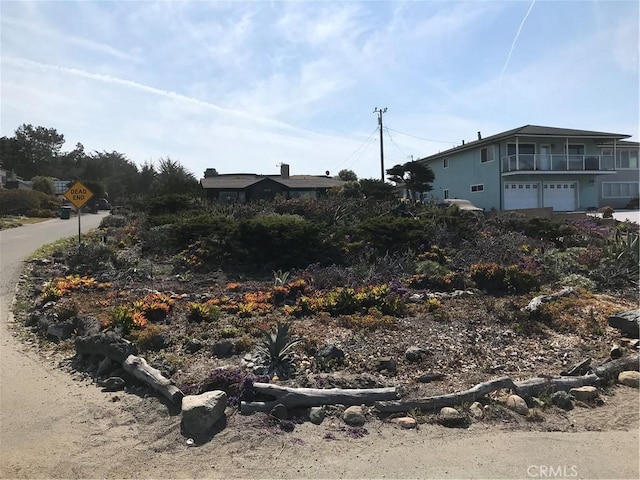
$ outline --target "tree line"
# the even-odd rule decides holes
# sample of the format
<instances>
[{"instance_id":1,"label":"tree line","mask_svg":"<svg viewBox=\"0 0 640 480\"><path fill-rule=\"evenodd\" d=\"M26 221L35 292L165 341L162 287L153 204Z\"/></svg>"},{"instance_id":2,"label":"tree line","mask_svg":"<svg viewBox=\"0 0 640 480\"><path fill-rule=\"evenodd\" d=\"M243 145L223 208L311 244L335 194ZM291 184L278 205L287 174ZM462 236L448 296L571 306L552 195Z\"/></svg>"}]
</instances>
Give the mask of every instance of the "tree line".
<instances>
[{"instance_id":1,"label":"tree line","mask_svg":"<svg viewBox=\"0 0 640 480\"><path fill-rule=\"evenodd\" d=\"M95 197L107 197L112 201L125 201L140 195L159 194L171 194L196 192L198 188L198 179L177 161L173 160L168 157L159 159L157 163L145 162L140 168L124 154L116 151L95 151L87 153L81 143L77 143L73 150L63 151L65 140L63 135L53 128L24 124L16 129L12 137L4 136L0 138L0 165L6 170L26 180L32 180L34 189L48 193L53 186L53 180L83 181L94 193Z\"/></svg>"}]
</instances>

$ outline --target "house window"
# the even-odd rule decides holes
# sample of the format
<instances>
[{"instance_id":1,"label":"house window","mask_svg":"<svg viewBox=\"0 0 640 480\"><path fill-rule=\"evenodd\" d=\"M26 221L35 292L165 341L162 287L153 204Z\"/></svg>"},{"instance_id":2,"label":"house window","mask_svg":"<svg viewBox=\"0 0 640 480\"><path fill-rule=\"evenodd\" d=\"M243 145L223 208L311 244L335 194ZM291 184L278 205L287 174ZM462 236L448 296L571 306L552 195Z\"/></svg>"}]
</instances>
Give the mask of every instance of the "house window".
<instances>
[{"instance_id":1,"label":"house window","mask_svg":"<svg viewBox=\"0 0 640 480\"><path fill-rule=\"evenodd\" d=\"M480 159L481 163L483 163L490 162L494 160L494 146L492 145L487 147L481 148L480 153Z\"/></svg>"},{"instance_id":2,"label":"house window","mask_svg":"<svg viewBox=\"0 0 640 480\"><path fill-rule=\"evenodd\" d=\"M635 198L639 196L639 182L602 182L602 198Z\"/></svg>"},{"instance_id":3,"label":"house window","mask_svg":"<svg viewBox=\"0 0 640 480\"><path fill-rule=\"evenodd\" d=\"M633 169L638 168L638 151L630 150L618 150L617 153L616 164L616 168L623 169Z\"/></svg>"},{"instance_id":4,"label":"house window","mask_svg":"<svg viewBox=\"0 0 640 480\"><path fill-rule=\"evenodd\" d=\"M484 185L482 184L478 184L474 185L471 185L471 192L474 193L480 192L484 191Z\"/></svg>"},{"instance_id":5,"label":"house window","mask_svg":"<svg viewBox=\"0 0 640 480\"><path fill-rule=\"evenodd\" d=\"M444 199L448 199L450 198L449 195L449 189L444 189L443 191Z\"/></svg>"},{"instance_id":6,"label":"house window","mask_svg":"<svg viewBox=\"0 0 640 480\"><path fill-rule=\"evenodd\" d=\"M582 144L568 144L566 148L567 148L567 151L568 155L584 155L585 153L585 146Z\"/></svg>"},{"instance_id":7,"label":"house window","mask_svg":"<svg viewBox=\"0 0 640 480\"><path fill-rule=\"evenodd\" d=\"M448 158L444 158L443 161L443 168L448 168L449 164L449 162Z\"/></svg>"},{"instance_id":8,"label":"house window","mask_svg":"<svg viewBox=\"0 0 640 480\"><path fill-rule=\"evenodd\" d=\"M531 155L535 154L535 144L519 143L517 147L518 154L523 155ZM516 143L509 143L507 146L507 155L509 156L516 155Z\"/></svg>"}]
</instances>

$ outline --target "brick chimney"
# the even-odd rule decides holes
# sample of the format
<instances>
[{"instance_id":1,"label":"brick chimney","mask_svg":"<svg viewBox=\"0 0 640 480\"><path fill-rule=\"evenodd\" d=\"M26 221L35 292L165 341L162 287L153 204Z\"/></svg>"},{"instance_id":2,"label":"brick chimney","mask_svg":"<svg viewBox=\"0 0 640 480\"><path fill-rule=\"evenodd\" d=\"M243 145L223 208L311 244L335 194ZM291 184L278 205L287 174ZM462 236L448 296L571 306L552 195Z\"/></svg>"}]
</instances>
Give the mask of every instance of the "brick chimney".
<instances>
[{"instance_id":1,"label":"brick chimney","mask_svg":"<svg viewBox=\"0 0 640 480\"><path fill-rule=\"evenodd\" d=\"M290 177L289 165L284 163L281 163L281 178L284 179L289 179Z\"/></svg>"}]
</instances>

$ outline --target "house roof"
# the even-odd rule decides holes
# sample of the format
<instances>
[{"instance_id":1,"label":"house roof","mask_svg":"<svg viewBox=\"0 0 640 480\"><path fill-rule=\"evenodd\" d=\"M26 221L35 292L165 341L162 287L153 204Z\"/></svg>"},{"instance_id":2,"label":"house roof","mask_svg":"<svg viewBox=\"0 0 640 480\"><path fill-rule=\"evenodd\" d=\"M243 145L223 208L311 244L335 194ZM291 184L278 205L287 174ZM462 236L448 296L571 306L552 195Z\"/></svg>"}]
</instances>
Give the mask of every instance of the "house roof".
<instances>
[{"instance_id":1,"label":"house roof","mask_svg":"<svg viewBox=\"0 0 640 480\"><path fill-rule=\"evenodd\" d=\"M454 152L467 150L494 143L507 138L516 137L530 137L565 138L569 137L576 138L591 138L606 141L610 141L628 138L632 135L613 133L572 129L532 125L527 125L520 127L460 145L448 150L420 159L421 160L427 160L444 157Z\"/></svg>"},{"instance_id":2,"label":"house roof","mask_svg":"<svg viewBox=\"0 0 640 480\"><path fill-rule=\"evenodd\" d=\"M640 148L640 144L639 142L631 141L620 140L615 142L617 147L636 148ZM597 144L600 146L613 146L613 142L606 142L604 143Z\"/></svg>"},{"instance_id":3,"label":"house roof","mask_svg":"<svg viewBox=\"0 0 640 480\"><path fill-rule=\"evenodd\" d=\"M290 189L299 189L330 188L336 186L340 186L344 184L343 180L322 176L300 175L295 175L283 179L281 175L234 174L223 174L203 178L199 181L204 189L243 189L266 179L269 179L285 186Z\"/></svg>"}]
</instances>

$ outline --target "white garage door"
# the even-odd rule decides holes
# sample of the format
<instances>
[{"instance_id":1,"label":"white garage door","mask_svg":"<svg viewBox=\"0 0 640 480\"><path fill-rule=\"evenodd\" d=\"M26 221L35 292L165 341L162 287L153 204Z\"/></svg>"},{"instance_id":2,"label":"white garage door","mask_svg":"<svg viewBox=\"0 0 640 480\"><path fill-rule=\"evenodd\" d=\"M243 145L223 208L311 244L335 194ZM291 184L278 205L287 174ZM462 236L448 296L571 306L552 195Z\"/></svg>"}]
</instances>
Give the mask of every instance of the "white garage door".
<instances>
[{"instance_id":1,"label":"white garage door","mask_svg":"<svg viewBox=\"0 0 640 480\"><path fill-rule=\"evenodd\" d=\"M576 208L576 182L544 182L543 187L543 203L544 207L552 207L554 211L574 211Z\"/></svg>"},{"instance_id":2,"label":"white garage door","mask_svg":"<svg viewBox=\"0 0 640 480\"><path fill-rule=\"evenodd\" d=\"M534 208L539 208L539 183L521 183L509 182L504 184L504 209L508 210Z\"/></svg>"}]
</instances>

